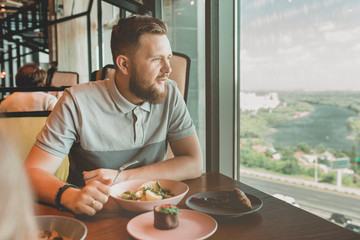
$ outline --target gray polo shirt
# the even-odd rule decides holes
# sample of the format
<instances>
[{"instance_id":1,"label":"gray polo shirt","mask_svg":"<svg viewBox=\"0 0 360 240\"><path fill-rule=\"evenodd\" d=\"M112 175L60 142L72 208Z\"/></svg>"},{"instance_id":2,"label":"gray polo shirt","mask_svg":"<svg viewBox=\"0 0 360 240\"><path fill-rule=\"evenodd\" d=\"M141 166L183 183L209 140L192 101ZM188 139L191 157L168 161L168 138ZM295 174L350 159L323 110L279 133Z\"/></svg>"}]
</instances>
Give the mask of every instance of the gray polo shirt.
<instances>
[{"instance_id":1,"label":"gray polo shirt","mask_svg":"<svg viewBox=\"0 0 360 240\"><path fill-rule=\"evenodd\" d=\"M81 186L84 185L82 172L102 168L117 169L126 162L137 159L141 162L138 166L147 165L164 160L167 152L167 143L176 140L189 136L196 133L193 123L181 94L174 81L168 80L168 95L165 101L159 104L152 104L145 102L141 105L135 105L126 100L117 89L114 78L101 81L91 82L74 86L65 90L63 95L48 118L44 127L37 137L36 146L50 153L62 158L69 156L70 165L68 182Z\"/></svg>"}]
</instances>

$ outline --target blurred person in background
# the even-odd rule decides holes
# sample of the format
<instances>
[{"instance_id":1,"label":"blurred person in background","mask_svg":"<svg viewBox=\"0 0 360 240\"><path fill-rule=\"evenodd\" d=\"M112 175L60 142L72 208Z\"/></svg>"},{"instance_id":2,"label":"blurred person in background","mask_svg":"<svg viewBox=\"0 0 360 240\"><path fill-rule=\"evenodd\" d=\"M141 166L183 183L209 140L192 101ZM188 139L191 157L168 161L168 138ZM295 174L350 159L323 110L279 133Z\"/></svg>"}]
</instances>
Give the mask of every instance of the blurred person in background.
<instances>
[{"instance_id":1,"label":"blurred person in background","mask_svg":"<svg viewBox=\"0 0 360 240\"><path fill-rule=\"evenodd\" d=\"M0 105L0 112L13 112L36 111L51 111L54 107L58 99L54 95L44 92L15 92L2 101ZM46 78L47 74L45 70L40 69L38 65L34 63L29 63L20 67L16 75L16 83L17 87L44 87L46 84Z\"/></svg>"},{"instance_id":2,"label":"blurred person in background","mask_svg":"<svg viewBox=\"0 0 360 240\"><path fill-rule=\"evenodd\" d=\"M36 224L34 216L34 211L33 196L27 177L26 172L24 171L22 163L19 157L3 135L0 127L0 143L1 141L0 150L1 154L0 167L1 172L0 177L0 239L5 240L20 240L37 239L37 233Z\"/></svg>"},{"instance_id":3,"label":"blurred person in background","mask_svg":"<svg viewBox=\"0 0 360 240\"><path fill-rule=\"evenodd\" d=\"M47 71L46 86L51 86L51 81L54 75L54 74L57 70L57 62L55 61L53 62L51 62L50 67Z\"/></svg>"},{"instance_id":4,"label":"blurred person in background","mask_svg":"<svg viewBox=\"0 0 360 240\"><path fill-rule=\"evenodd\" d=\"M53 63L52 61L50 67L47 71L46 83L45 86L47 87L51 87L52 85L51 83L55 73L57 70L57 63L55 60ZM62 96L63 92L64 91L53 91L49 92L46 92L54 96L58 99Z\"/></svg>"}]
</instances>

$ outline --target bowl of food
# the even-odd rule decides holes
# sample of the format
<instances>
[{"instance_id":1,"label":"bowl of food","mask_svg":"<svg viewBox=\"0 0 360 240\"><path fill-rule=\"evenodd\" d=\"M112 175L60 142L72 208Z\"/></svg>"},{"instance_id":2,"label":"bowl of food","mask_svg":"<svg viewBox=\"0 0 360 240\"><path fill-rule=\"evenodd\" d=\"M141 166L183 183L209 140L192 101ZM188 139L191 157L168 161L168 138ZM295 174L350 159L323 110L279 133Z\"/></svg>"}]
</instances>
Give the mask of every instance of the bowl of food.
<instances>
[{"instance_id":1,"label":"bowl of food","mask_svg":"<svg viewBox=\"0 0 360 240\"><path fill-rule=\"evenodd\" d=\"M167 179L137 179L135 180L130 180L119 183L112 186L111 189L110 195L119 206L124 209L131 212L144 212L153 211L153 208L158 205L167 204L177 205L184 197L189 190L189 187L184 183L179 181Z\"/></svg>"},{"instance_id":2,"label":"bowl of food","mask_svg":"<svg viewBox=\"0 0 360 240\"><path fill-rule=\"evenodd\" d=\"M69 240L67 239L76 240L84 240L87 234L87 228L85 224L79 220L73 218L62 216L45 215L43 216L36 216L36 220L39 232L39 239L43 240L52 239L56 239Z\"/></svg>"}]
</instances>

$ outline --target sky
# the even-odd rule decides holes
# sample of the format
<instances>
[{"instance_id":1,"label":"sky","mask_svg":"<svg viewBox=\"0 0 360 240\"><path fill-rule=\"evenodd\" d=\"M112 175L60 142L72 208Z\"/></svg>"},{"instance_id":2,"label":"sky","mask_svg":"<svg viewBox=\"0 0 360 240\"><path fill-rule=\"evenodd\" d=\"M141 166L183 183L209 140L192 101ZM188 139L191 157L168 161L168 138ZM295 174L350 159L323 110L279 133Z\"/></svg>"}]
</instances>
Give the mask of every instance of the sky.
<instances>
[{"instance_id":1,"label":"sky","mask_svg":"<svg viewBox=\"0 0 360 240\"><path fill-rule=\"evenodd\" d=\"M240 0L240 86L242 91L285 91L289 90L314 91L339 91L360 90L360 0Z\"/></svg>"}]
</instances>

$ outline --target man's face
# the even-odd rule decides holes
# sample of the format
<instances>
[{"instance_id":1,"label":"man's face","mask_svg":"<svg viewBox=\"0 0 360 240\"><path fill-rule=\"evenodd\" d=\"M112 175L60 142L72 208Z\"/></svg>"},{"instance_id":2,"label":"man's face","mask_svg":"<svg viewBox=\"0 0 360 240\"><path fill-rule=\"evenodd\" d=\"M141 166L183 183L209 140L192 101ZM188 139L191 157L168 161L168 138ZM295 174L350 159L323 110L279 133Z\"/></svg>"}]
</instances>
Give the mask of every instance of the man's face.
<instances>
[{"instance_id":1,"label":"man's face","mask_svg":"<svg viewBox=\"0 0 360 240\"><path fill-rule=\"evenodd\" d=\"M163 102L167 96L168 92L168 87L166 81L171 71L169 60L172 55L170 44L166 35L150 34L146 33L140 37L140 46L132 59L131 65L130 84L129 82L130 91L139 98L154 104Z\"/></svg>"}]
</instances>

